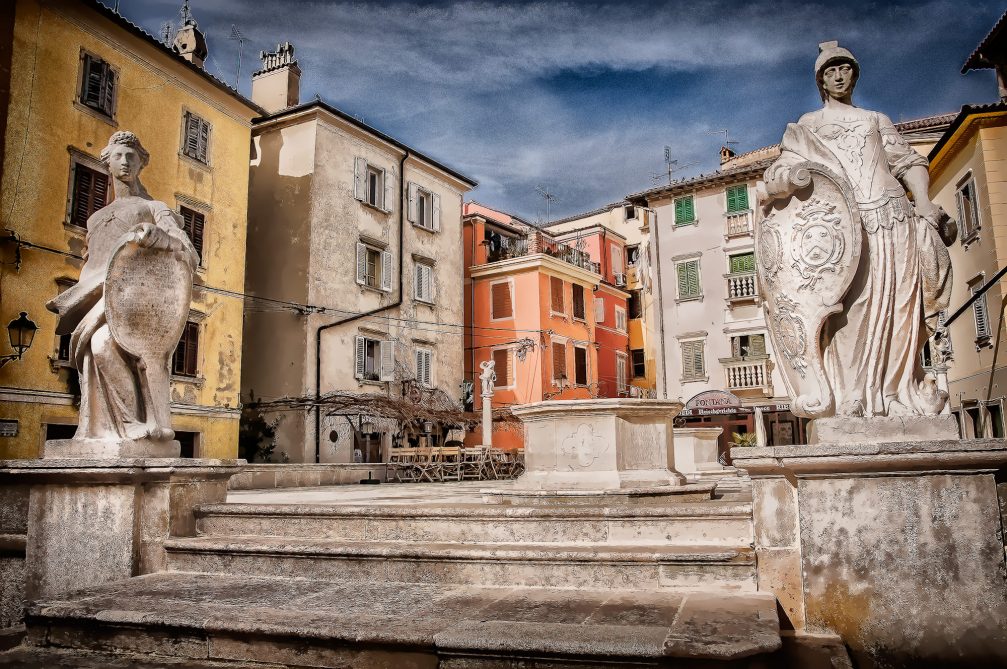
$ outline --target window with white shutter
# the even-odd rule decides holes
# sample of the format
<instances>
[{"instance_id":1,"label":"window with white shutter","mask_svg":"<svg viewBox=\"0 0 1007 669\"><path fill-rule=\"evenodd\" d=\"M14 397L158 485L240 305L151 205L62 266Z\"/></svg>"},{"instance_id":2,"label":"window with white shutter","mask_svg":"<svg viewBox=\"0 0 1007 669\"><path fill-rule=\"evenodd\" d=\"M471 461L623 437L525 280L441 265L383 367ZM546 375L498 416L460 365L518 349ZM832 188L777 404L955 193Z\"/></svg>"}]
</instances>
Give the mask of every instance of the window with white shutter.
<instances>
[{"instance_id":1,"label":"window with white shutter","mask_svg":"<svg viewBox=\"0 0 1007 669\"><path fill-rule=\"evenodd\" d=\"M380 364L379 381L393 381L395 377L395 370L394 341L380 341Z\"/></svg>"},{"instance_id":2,"label":"window with white shutter","mask_svg":"<svg viewBox=\"0 0 1007 669\"><path fill-rule=\"evenodd\" d=\"M596 323L600 323L604 322L605 312L605 304L603 298L597 297L594 299L595 303L595 317Z\"/></svg>"},{"instance_id":3,"label":"window with white shutter","mask_svg":"<svg viewBox=\"0 0 1007 669\"><path fill-rule=\"evenodd\" d=\"M615 326L617 330L624 332L627 330L626 310L620 307L616 306L615 309Z\"/></svg>"},{"instance_id":4,"label":"window with white shutter","mask_svg":"<svg viewBox=\"0 0 1007 669\"><path fill-rule=\"evenodd\" d=\"M976 332L976 346L984 346L988 344L992 335L991 330L987 305L986 295L984 294L973 303L973 310ZM979 292L984 283L984 278L981 277L970 284L970 290L973 295Z\"/></svg>"},{"instance_id":5,"label":"window with white shutter","mask_svg":"<svg viewBox=\"0 0 1007 669\"><path fill-rule=\"evenodd\" d=\"M183 126L182 149L183 154L200 162L208 165L208 149L211 127L208 122L192 112L186 112L183 116Z\"/></svg>"},{"instance_id":6,"label":"window with white shutter","mask_svg":"<svg viewBox=\"0 0 1007 669\"><path fill-rule=\"evenodd\" d=\"M386 212L390 210L390 206L394 200L392 178L383 168L370 164L365 158L357 157L354 160L353 190L354 198L371 206Z\"/></svg>"},{"instance_id":7,"label":"window with white shutter","mask_svg":"<svg viewBox=\"0 0 1007 669\"><path fill-rule=\"evenodd\" d=\"M616 380L617 392L620 396L626 394L628 390L627 378L628 356L624 353L620 352L616 352Z\"/></svg>"},{"instance_id":8,"label":"window with white shutter","mask_svg":"<svg viewBox=\"0 0 1007 669\"><path fill-rule=\"evenodd\" d=\"M421 348L416 350L416 380L422 385L429 388L433 386L432 375L432 351L429 349L423 349Z\"/></svg>"},{"instance_id":9,"label":"window with white shutter","mask_svg":"<svg viewBox=\"0 0 1007 669\"><path fill-rule=\"evenodd\" d=\"M355 336L355 375L357 379L373 381L387 381L394 380L394 342L390 341L380 340L362 336Z\"/></svg>"},{"instance_id":10,"label":"window with white shutter","mask_svg":"<svg viewBox=\"0 0 1007 669\"><path fill-rule=\"evenodd\" d=\"M958 184L956 192L956 201L960 226L960 237L962 245L966 245L974 239L980 228L979 209L977 201L975 181L970 171Z\"/></svg>"},{"instance_id":11,"label":"window with white shutter","mask_svg":"<svg viewBox=\"0 0 1007 669\"><path fill-rule=\"evenodd\" d=\"M390 252L386 251L381 251L381 290L387 292L392 290L392 256Z\"/></svg>"},{"instance_id":12,"label":"window with white shutter","mask_svg":"<svg viewBox=\"0 0 1007 669\"><path fill-rule=\"evenodd\" d=\"M434 303L433 267L428 264L421 262L416 262L414 276L414 298L419 301L430 303Z\"/></svg>"},{"instance_id":13,"label":"window with white shutter","mask_svg":"<svg viewBox=\"0 0 1007 669\"><path fill-rule=\"evenodd\" d=\"M391 252L381 250L359 241L356 246L356 282L360 285L378 289L387 292L392 289L392 273L393 275Z\"/></svg>"}]
</instances>

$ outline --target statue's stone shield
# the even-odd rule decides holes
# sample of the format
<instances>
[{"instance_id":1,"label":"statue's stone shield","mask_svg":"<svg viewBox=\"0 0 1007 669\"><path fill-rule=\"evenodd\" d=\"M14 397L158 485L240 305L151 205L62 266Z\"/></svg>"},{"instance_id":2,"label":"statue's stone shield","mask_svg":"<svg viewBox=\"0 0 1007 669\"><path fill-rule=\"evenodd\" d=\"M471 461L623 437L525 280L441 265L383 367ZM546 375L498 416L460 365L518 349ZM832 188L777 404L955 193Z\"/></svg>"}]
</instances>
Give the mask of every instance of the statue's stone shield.
<instances>
[{"instance_id":1,"label":"statue's stone shield","mask_svg":"<svg viewBox=\"0 0 1007 669\"><path fill-rule=\"evenodd\" d=\"M767 324L774 349L781 360L780 368L792 400L792 412L810 418L830 415L834 406L834 396L823 367L821 331L828 317L842 309L842 300L854 278L861 253L861 217L848 181L819 163L805 162L791 168L791 181L797 188L789 198L775 200L764 209L764 219L756 225L757 273L765 307Z\"/></svg>"},{"instance_id":2,"label":"statue's stone shield","mask_svg":"<svg viewBox=\"0 0 1007 669\"><path fill-rule=\"evenodd\" d=\"M132 241L124 241L113 254L109 261L104 287L105 315L113 339L121 348L138 360L141 390L145 396L145 404L164 416L147 416L147 422L165 426L170 425L169 404L169 358L177 346L188 317L192 288L192 274L188 263L169 250L143 248Z\"/></svg>"}]
</instances>

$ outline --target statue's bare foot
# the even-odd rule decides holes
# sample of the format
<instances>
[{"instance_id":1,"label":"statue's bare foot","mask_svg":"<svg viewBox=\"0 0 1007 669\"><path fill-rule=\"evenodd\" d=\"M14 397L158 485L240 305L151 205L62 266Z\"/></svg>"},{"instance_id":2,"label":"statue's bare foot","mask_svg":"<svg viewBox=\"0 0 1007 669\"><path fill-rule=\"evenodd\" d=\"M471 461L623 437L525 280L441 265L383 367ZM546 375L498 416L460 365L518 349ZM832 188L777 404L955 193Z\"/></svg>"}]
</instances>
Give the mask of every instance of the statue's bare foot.
<instances>
[{"instance_id":1,"label":"statue's bare foot","mask_svg":"<svg viewBox=\"0 0 1007 669\"><path fill-rule=\"evenodd\" d=\"M147 439L151 437L152 426L146 423L131 422L125 425L125 435L128 439L137 440Z\"/></svg>"},{"instance_id":2,"label":"statue's bare foot","mask_svg":"<svg viewBox=\"0 0 1007 669\"><path fill-rule=\"evenodd\" d=\"M151 438L160 441L169 441L173 439L175 435L174 431L172 429L164 427L159 427L151 430Z\"/></svg>"},{"instance_id":3,"label":"statue's bare foot","mask_svg":"<svg viewBox=\"0 0 1007 669\"><path fill-rule=\"evenodd\" d=\"M862 417L864 414L864 408L863 403L859 400L850 400L843 403L838 409L837 414L841 416L856 417Z\"/></svg>"}]
</instances>

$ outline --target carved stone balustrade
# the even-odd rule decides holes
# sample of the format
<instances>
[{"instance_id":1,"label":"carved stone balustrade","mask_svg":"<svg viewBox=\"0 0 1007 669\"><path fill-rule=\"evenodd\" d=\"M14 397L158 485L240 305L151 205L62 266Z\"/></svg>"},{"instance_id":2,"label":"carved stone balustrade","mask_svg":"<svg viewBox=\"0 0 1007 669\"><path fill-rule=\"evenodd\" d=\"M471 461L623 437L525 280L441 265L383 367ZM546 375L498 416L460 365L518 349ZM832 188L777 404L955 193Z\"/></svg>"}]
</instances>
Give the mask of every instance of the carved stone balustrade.
<instances>
[{"instance_id":1,"label":"carved stone balustrade","mask_svg":"<svg viewBox=\"0 0 1007 669\"><path fill-rule=\"evenodd\" d=\"M741 211L743 212L730 213L726 215L726 228L725 237L728 239L747 236L751 236L754 231L752 211Z\"/></svg>"},{"instance_id":2,"label":"carved stone balustrade","mask_svg":"<svg viewBox=\"0 0 1007 669\"><path fill-rule=\"evenodd\" d=\"M726 275L727 285L727 299L730 306L748 302L757 304L760 300L756 278L756 272L749 272Z\"/></svg>"},{"instance_id":3,"label":"carved stone balustrade","mask_svg":"<svg viewBox=\"0 0 1007 669\"><path fill-rule=\"evenodd\" d=\"M747 356L743 358L722 358L720 361L725 371L726 383L726 388L731 391L757 391L772 394L772 381L770 361L768 356Z\"/></svg>"}]
</instances>

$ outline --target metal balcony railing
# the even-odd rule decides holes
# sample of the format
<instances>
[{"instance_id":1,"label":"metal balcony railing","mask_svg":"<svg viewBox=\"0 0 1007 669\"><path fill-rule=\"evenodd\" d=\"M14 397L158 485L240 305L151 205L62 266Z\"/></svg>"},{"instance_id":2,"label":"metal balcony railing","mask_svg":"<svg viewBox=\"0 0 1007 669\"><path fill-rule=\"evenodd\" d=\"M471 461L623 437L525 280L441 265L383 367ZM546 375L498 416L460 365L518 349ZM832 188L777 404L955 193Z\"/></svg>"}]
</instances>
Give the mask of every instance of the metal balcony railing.
<instances>
[{"instance_id":1,"label":"metal balcony railing","mask_svg":"<svg viewBox=\"0 0 1007 669\"><path fill-rule=\"evenodd\" d=\"M536 232L523 237L502 237L498 246L492 246L487 250L487 263L535 254L544 254L594 273L600 273L600 264L592 261L589 254L565 244L554 241L542 233Z\"/></svg>"}]
</instances>

